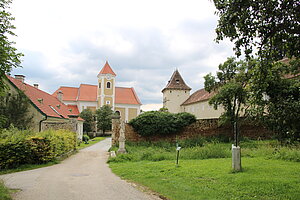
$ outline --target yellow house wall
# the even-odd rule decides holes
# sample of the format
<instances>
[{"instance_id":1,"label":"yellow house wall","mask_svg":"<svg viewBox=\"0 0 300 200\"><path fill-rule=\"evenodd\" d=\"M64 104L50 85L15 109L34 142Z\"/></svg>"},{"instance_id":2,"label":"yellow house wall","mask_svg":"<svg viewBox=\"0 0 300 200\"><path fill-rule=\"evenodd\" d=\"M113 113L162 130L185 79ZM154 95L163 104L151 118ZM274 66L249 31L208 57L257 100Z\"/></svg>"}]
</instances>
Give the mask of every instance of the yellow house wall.
<instances>
[{"instance_id":1,"label":"yellow house wall","mask_svg":"<svg viewBox=\"0 0 300 200\"><path fill-rule=\"evenodd\" d=\"M125 108L116 107L115 110L115 111L119 111L121 115L120 114L121 118L121 119L125 120Z\"/></svg>"},{"instance_id":2,"label":"yellow house wall","mask_svg":"<svg viewBox=\"0 0 300 200\"><path fill-rule=\"evenodd\" d=\"M108 105L112 107L113 106L112 103L113 103L112 99L113 101L112 97L104 97L104 103L103 101L104 105ZM106 104L106 101L110 101L110 104Z\"/></svg>"},{"instance_id":3,"label":"yellow house wall","mask_svg":"<svg viewBox=\"0 0 300 200\"><path fill-rule=\"evenodd\" d=\"M135 108L129 108L128 111L128 121L129 121L134 118L137 117L137 109Z\"/></svg>"},{"instance_id":4,"label":"yellow house wall","mask_svg":"<svg viewBox=\"0 0 300 200\"><path fill-rule=\"evenodd\" d=\"M201 101L203 102L198 102L196 103L183 106L182 107L182 111L190 113L195 115L197 119L206 119L219 118L220 116L224 111L225 110L221 107L220 107L216 110L211 106L208 104L208 101Z\"/></svg>"},{"instance_id":5,"label":"yellow house wall","mask_svg":"<svg viewBox=\"0 0 300 200\"><path fill-rule=\"evenodd\" d=\"M107 95L113 95L114 80L115 79L106 80L108 79L104 78L104 86L102 86L104 89L104 94ZM107 88L107 82L110 82L111 83L111 87L109 88Z\"/></svg>"}]
</instances>

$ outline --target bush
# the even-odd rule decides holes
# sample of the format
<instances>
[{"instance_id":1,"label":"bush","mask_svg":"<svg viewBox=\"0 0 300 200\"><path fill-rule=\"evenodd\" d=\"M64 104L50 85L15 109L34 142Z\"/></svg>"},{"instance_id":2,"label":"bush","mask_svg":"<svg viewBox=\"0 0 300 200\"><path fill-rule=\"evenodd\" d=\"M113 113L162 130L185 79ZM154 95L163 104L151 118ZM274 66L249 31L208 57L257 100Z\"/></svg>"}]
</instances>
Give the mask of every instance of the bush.
<instances>
[{"instance_id":1,"label":"bush","mask_svg":"<svg viewBox=\"0 0 300 200\"><path fill-rule=\"evenodd\" d=\"M8 130L2 130L0 134L0 169L9 168L15 168L23 164L39 164L48 162L53 160L57 157L69 152L75 149L77 140L76 133L64 130L49 130L42 132L38 133L34 133L27 131L19 131L13 128Z\"/></svg>"},{"instance_id":2,"label":"bush","mask_svg":"<svg viewBox=\"0 0 300 200\"><path fill-rule=\"evenodd\" d=\"M139 134L143 136L160 135L168 135L176 133L186 126L196 121L196 117L193 115L189 113L181 113L175 114L167 112L151 111L144 113L133 119L128 123L133 126L134 130Z\"/></svg>"}]
</instances>

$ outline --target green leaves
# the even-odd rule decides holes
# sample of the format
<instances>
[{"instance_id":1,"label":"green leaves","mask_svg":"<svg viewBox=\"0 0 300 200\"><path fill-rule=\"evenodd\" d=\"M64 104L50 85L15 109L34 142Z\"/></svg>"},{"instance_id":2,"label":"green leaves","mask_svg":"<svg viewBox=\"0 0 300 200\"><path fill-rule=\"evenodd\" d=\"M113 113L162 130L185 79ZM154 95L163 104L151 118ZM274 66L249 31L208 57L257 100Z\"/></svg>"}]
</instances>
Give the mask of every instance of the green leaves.
<instances>
[{"instance_id":1,"label":"green leaves","mask_svg":"<svg viewBox=\"0 0 300 200\"><path fill-rule=\"evenodd\" d=\"M105 105L98 109L96 110L97 122L97 126L98 130L102 130L104 135L106 130L111 130L112 122L111 123L112 118L111 117L113 113L113 112L110 106L106 105Z\"/></svg>"},{"instance_id":2,"label":"green leaves","mask_svg":"<svg viewBox=\"0 0 300 200\"><path fill-rule=\"evenodd\" d=\"M3 93L5 88L4 85L3 79L6 73L10 72L12 68L16 67L20 67L21 62L20 58L24 55L22 54L17 52L17 49L12 45L16 44L8 39L11 37L16 35L12 32L15 28L11 23L14 19L8 11L11 0L0 0L0 94Z\"/></svg>"},{"instance_id":3,"label":"green leaves","mask_svg":"<svg viewBox=\"0 0 300 200\"><path fill-rule=\"evenodd\" d=\"M94 118L93 113L90 109L84 109L80 114L79 116L83 119L84 119L83 126L83 130L85 133L90 132L92 132L94 130L95 122Z\"/></svg>"},{"instance_id":4,"label":"green leaves","mask_svg":"<svg viewBox=\"0 0 300 200\"><path fill-rule=\"evenodd\" d=\"M243 51L247 57L250 57L255 49L258 49L258 54L260 57L270 59L274 61L278 60L284 57L299 57L300 49L300 43L299 36L300 32L299 15L300 4L293 0L243 0L239 1L231 0L213 0L217 10L216 14L220 17L218 23L216 30L217 35L216 42L228 38L235 43L235 52L237 56L241 55Z\"/></svg>"},{"instance_id":5,"label":"green leaves","mask_svg":"<svg viewBox=\"0 0 300 200\"><path fill-rule=\"evenodd\" d=\"M181 113L175 114L167 112L151 111L144 113L133 119L129 122L133 127L137 133L143 136L162 135L167 135L174 134L181 130L184 127L196 121L196 120L195 116L189 113Z\"/></svg>"}]
</instances>

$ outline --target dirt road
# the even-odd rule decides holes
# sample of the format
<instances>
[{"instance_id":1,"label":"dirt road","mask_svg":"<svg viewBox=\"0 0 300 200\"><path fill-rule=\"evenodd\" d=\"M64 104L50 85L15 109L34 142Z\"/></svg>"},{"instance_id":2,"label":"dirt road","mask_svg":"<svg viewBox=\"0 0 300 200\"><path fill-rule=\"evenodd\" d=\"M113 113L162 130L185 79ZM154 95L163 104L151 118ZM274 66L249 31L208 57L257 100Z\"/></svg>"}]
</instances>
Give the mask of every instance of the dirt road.
<instances>
[{"instance_id":1,"label":"dirt road","mask_svg":"<svg viewBox=\"0 0 300 200\"><path fill-rule=\"evenodd\" d=\"M110 146L110 139L106 139L92 146L82 150L58 164L48 167L0 176L0 179L4 180L6 186L10 188L20 189L21 191L14 194L14 199L17 200L147 200L160 199L157 197L141 192L125 181L121 179L112 173L106 162L108 155L107 151Z\"/></svg>"}]
</instances>

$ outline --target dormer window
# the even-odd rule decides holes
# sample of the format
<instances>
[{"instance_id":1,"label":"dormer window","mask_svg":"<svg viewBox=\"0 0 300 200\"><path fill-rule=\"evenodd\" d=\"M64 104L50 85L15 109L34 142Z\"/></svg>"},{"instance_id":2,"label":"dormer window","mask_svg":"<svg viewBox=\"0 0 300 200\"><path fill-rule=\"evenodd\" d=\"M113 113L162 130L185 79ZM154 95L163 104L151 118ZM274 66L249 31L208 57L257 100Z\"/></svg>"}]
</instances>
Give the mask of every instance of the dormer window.
<instances>
[{"instance_id":1,"label":"dormer window","mask_svg":"<svg viewBox=\"0 0 300 200\"><path fill-rule=\"evenodd\" d=\"M107 82L107 87L108 89L111 88L111 83L109 82Z\"/></svg>"}]
</instances>

